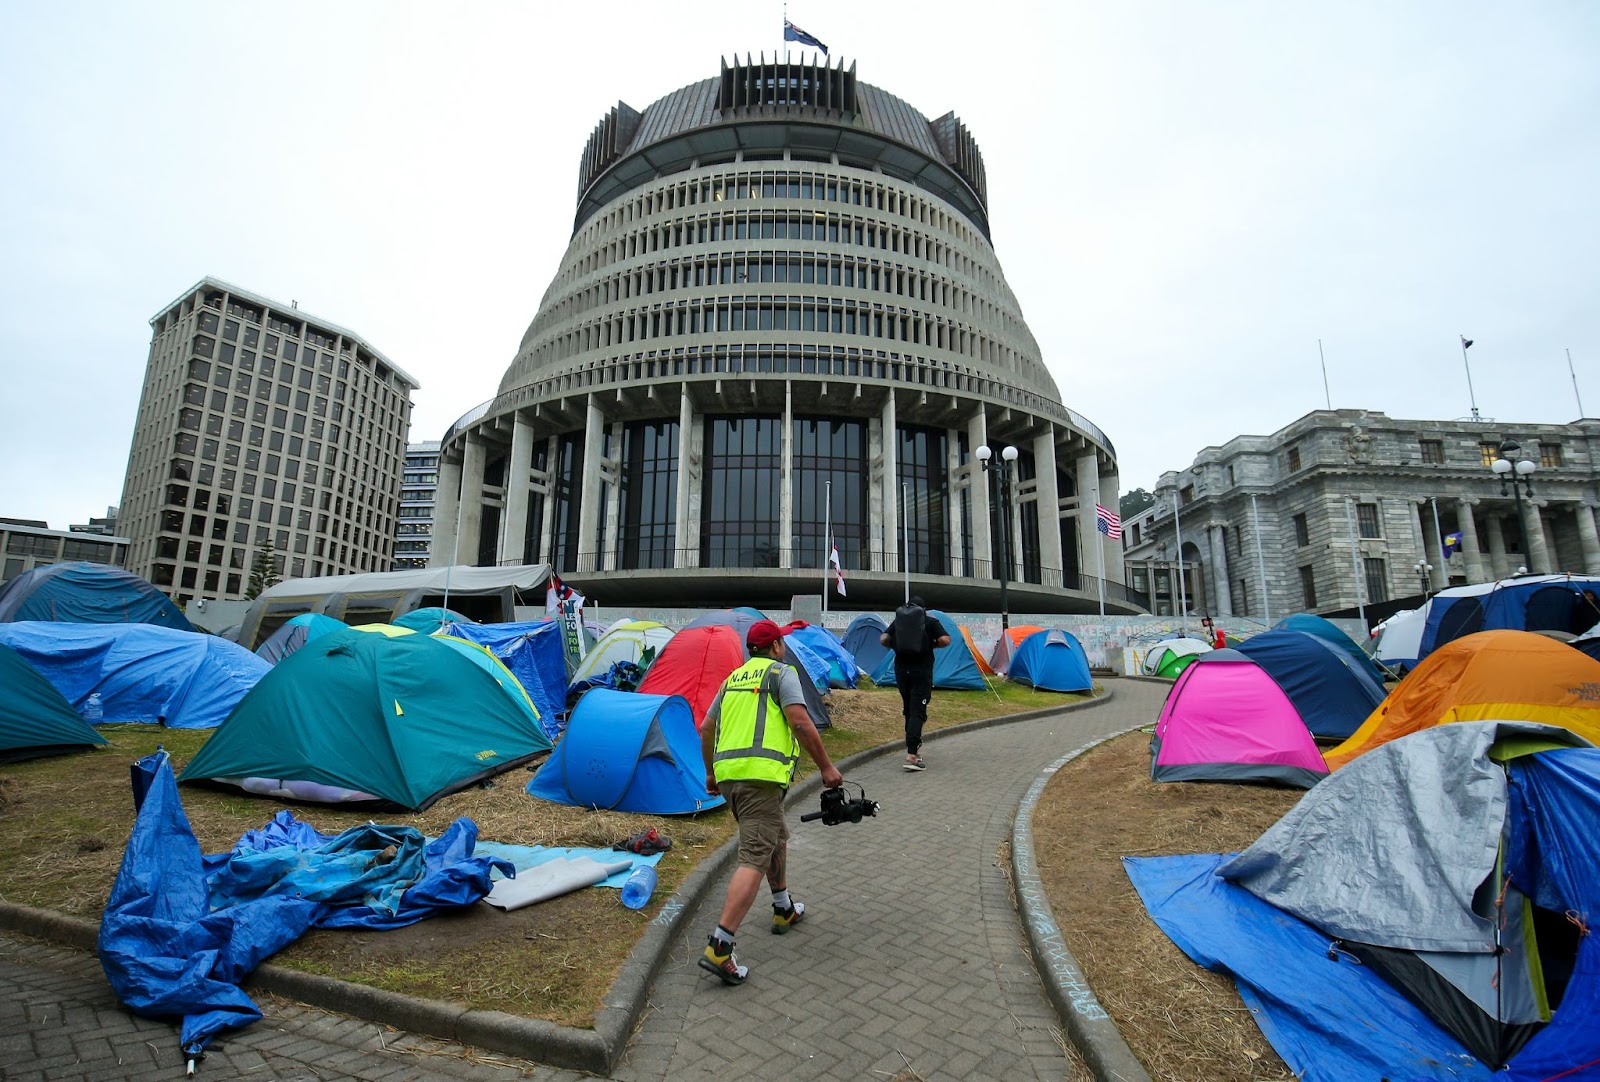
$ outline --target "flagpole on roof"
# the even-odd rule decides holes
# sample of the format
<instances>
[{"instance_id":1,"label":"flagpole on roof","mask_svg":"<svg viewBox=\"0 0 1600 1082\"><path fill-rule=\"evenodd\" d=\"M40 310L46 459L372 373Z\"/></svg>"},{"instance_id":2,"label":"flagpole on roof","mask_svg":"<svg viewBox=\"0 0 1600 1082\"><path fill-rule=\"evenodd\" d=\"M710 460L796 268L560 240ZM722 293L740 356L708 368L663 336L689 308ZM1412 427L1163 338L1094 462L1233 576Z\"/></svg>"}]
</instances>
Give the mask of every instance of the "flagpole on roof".
<instances>
[{"instance_id":1,"label":"flagpole on roof","mask_svg":"<svg viewBox=\"0 0 1600 1082\"><path fill-rule=\"evenodd\" d=\"M1565 351L1575 395L1577 402L1580 419L1585 416L1581 398L1572 362L1570 348Z\"/></svg>"},{"instance_id":2,"label":"flagpole on roof","mask_svg":"<svg viewBox=\"0 0 1600 1082\"><path fill-rule=\"evenodd\" d=\"M1331 396L1329 389L1326 366L1325 357L1323 350L1322 340L1318 338L1319 355L1325 392L1325 398L1326 408L1331 411Z\"/></svg>"},{"instance_id":3,"label":"flagpole on roof","mask_svg":"<svg viewBox=\"0 0 1600 1082\"><path fill-rule=\"evenodd\" d=\"M828 585L830 556L831 526L831 479L825 481L825 523L822 544L821 562L822 572L822 611L825 615L828 610Z\"/></svg>"},{"instance_id":4,"label":"flagpole on roof","mask_svg":"<svg viewBox=\"0 0 1600 1082\"><path fill-rule=\"evenodd\" d=\"M1473 421L1481 420L1478 408L1476 406L1468 359L1467 351L1473 343L1473 340L1466 339L1464 335L1460 335L1460 340L1463 359L1469 390L1469 399L1471 406L1471 417Z\"/></svg>"}]
</instances>

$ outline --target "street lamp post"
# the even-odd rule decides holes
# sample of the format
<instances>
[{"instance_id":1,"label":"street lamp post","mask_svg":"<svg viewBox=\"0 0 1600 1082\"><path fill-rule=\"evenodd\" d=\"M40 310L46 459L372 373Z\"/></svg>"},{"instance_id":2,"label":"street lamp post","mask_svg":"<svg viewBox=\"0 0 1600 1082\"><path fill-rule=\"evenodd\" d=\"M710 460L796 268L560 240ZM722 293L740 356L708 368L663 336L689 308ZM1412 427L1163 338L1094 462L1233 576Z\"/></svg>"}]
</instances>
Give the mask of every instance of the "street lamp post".
<instances>
[{"instance_id":1,"label":"street lamp post","mask_svg":"<svg viewBox=\"0 0 1600 1082\"><path fill-rule=\"evenodd\" d=\"M1420 560L1413 566L1419 578L1420 592L1423 598L1427 600L1431 587L1431 574L1433 566L1425 561Z\"/></svg>"},{"instance_id":2,"label":"street lamp post","mask_svg":"<svg viewBox=\"0 0 1600 1082\"><path fill-rule=\"evenodd\" d=\"M1528 458L1519 457L1513 458L1512 453L1520 451L1520 445L1512 439L1505 439L1499 446L1499 457L1491 464L1491 469L1500 479L1502 496L1506 495L1508 481L1514 498L1524 566L1518 571L1526 571L1532 559L1528 530L1523 511L1523 498L1524 490L1530 500L1534 497L1530 477L1537 469L1537 463Z\"/></svg>"},{"instance_id":3,"label":"street lamp post","mask_svg":"<svg viewBox=\"0 0 1600 1082\"><path fill-rule=\"evenodd\" d=\"M991 490L998 485L1000 493L998 504L1001 527L996 561L1000 592L1000 612L1003 636L1009 628L1007 585L1010 560L1010 466L1018 459L1018 450L1013 446L1004 446L991 471L992 449L982 444L973 453L991 479Z\"/></svg>"}]
</instances>

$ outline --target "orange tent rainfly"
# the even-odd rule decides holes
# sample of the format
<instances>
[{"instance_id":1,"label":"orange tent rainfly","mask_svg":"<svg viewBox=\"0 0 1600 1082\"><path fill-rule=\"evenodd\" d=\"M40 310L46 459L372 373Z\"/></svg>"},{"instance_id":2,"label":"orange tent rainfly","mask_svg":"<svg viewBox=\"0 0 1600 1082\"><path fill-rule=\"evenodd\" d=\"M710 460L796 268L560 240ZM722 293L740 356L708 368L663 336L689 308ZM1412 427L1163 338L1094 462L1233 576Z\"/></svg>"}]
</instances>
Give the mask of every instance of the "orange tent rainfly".
<instances>
[{"instance_id":1,"label":"orange tent rainfly","mask_svg":"<svg viewBox=\"0 0 1600 1082\"><path fill-rule=\"evenodd\" d=\"M1477 720L1532 721L1566 728L1600 745L1600 663L1567 645L1538 634L1513 630L1494 630L1467 635L1433 651L1391 692L1349 739L1323 756L1333 770L1363 753L1402 736L1442 723Z\"/></svg>"}]
</instances>

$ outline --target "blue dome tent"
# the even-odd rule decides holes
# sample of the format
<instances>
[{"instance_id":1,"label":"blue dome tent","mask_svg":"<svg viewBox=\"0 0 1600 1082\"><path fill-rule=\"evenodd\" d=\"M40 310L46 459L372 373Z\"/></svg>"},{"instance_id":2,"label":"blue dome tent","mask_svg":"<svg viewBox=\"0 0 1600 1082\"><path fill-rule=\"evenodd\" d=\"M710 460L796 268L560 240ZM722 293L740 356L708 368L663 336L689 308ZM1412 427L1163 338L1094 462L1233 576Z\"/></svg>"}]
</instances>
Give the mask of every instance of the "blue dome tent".
<instances>
[{"instance_id":1,"label":"blue dome tent","mask_svg":"<svg viewBox=\"0 0 1600 1082\"><path fill-rule=\"evenodd\" d=\"M707 794L700 737L688 701L677 695L662 696L596 687L583 696L571 716L566 734L526 789L532 796L557 803L590 808L661 815L689 814L722 806L724 798Z\"/></svg>"},{"instance_id":2,"label":"blue dome tent","mask_svg":"<svg viewBox=\"0 0 1600 1082\"><path fill-rule=\"evenodd\" d=\"M1008 675L1009 679L1038 689L1059 692L1092 691L1093 683L1085 650L1075 636L1061 630L1041 630L1027 637L1011 659Z\"/></svg>"},{"instance_id":3,"label":"blue dome tent","mask_svg":"<svg viewBox=\"0 0 1600 1082\"><path fill-rule=\"evenodd\" d=\"M61 694L20 656L8 647L0 646L0 763L57 755L106 744L106 740L73 711Z\"/></svg>"},{"instance_id":4,"label":"blue dome tent","mask_svg":"<svg viewBox=\"0 0 1600 1082\"><path fill-rule=\"evenodd\" d=\"M843 638L843 645L852 655L861 671L869 674L875 671L889 650L880 643L880 637L887 629L885 622L873 613L862 613L852 620Z\"/></svg>"},{"instance_id":5,"label":"blue dome tent","mask_svg":"<svg viewBox=\"0 0 1600 1082\"><path fill-rule=\"evenodd\" d=\"M298 650L308 642L325 634L344 629L348 626L343 621L318 613L304 613L289 620L256 648L255 654L271 664L276 664L284 658Z\"/></svg>"},{"instance_id":6,"label":"blue dome tent","mask_svg":"<svg viewBox=\"0 0 1600 1082\"><path fill-rule=\"evenodd\" d=\"M1419 661L1437 648L1463 636L1485 630L1561 631L1581 635L1600 620L1600 578L1562 574L1526 576L1444 590L1434 595L1427 605L1427 617L1419 652Z\"/></svg>"},{"instance_id":7,"label":"blue dome tent","mask_svg":"<svg viewBox=\"0 0 1600 1082\"><path fill-rule=\"evenodd\" d=\"M1325 618L1309 613L1295 613L1274 624L1273 630L1283 630L1298 631L1313 635L1337 647L1346 654L1381 685L1387 675L1379 664L1371 657L1349 636Z\"/></svg>"},{"instance_id":8,"label":"blue dome tent","mask_svg":"<svg viewBox=\"0 0 1600 1082\"><path fill-rule=\"evenodd\" d=\"M142 577L115 566L86 562L70 562L39 567L16 576L0 588L0 622L37 621L101 624L143 623L185 631L195 630L170 599Z\"/></svg>"},{"instance_id":9,"label":"blue dome tent","mask_svg":"<svg viewBox=\"0 0 1600 1082\"><path fill-rule=\"evenodd\" d=\"M1370 675L1367 663L1357 661L1336 645L1306 631L1274 630L1250 637L1234 649L1252 660L1268 673L1289 698L1314 736L1343 739L1352 735L1386 697L1382 685Z\"/></svg>"},{"instance_id":10,"label":"blue dome tent","mask_svg":"<svg viewBox=\"0 0 1600 1082\"><path fill-rule=\"evenodd\" d=\"M565 712L565 698L567 686L565 656L560 625L554 621L541 621L488 624L453 622L444 627L442 634L471 642L488 649L519 681L538 710L542 727L552 740L560 736L561 726L558 715Z\"/></svg>"}]
</instances>

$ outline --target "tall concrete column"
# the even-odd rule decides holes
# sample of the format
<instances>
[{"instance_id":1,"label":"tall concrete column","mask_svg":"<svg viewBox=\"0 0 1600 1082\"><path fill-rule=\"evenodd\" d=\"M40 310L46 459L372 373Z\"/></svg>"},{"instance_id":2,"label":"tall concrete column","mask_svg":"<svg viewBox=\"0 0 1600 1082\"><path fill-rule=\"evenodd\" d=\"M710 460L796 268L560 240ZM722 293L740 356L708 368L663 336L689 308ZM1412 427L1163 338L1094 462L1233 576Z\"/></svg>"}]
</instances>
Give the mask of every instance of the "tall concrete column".
<instances>
[{"instance_id":1,"label":"tall concrete column","mask_svg":"<svg viewBox=\"0 0 1600 1082\"><path fill-rule=\"evenodd\" d=\"M793 466L793 424L792 381L785 380L784 407L782 413L780 439L780 488L778 504L779 518L780 568L792 568L796 566L796 551L798 536L795 529L792 490Z\"/></svg>"},{"instance_id":2,"label":"tall concrete column","mask_svg":"<svg viewBox=\"0 0 1600 1082\"><path fill-rule=\"evenodd\" d=\"M526 549L529 501L530 475L534 442L532 425L519 410L515 418L511 448L506 467L506 484L501 536L499 548L499 562L504 565L519 565L529 562Z\"/></svg>"},{"instance_id":3,"label":"tall concrete column","mask_svg":"<svg viewBox=\"0 0 1600 1082\"><path fill-rule=\"evenodd\" d=\"M554 479L557 469L560 441L558 436L552 435L546 441L546 467L541 480L544 505L540 534L536 541L538 563L552 563L552 542L556 512Z\"/></svg>"},{"instance_id":4,"label":"tall concrete column","mask_svg":"<svg viewBox=\"0 0 1600 1082\"><path fill-rule=\"evenodd\" d=\"M973 565L975 578L996 578L994 559L995 551L991 528L990 507L990 476L975 460L970 459L966 466L970 473L972 521L971 528L974 560ZM968 422L968 443L971 453L987 443L986 416L981 408Z\"/></svg>"},{"instance_id":5,"label":"tall concrete column","mask_svg":"<svg viewBox=\"0 0 1600 1082\"><path fill-rule=\"evenodd\" d=\"M602 463L603 480L606 484L604 545L599 554L600 565L607 571L616 570L621 546L620 530L621 516L621 459L624 434L623 422L618 421L611 424L611 444L614 454Z\"/></svg>"},{"instance_id":6,"label":"tall concrete column","mask_svg":"<svg viewBox=\"0 0 1600 1082\"><path fill-rule=\"evenodd\" d=\"M1423 500L1414 505L1416 513L1415 517L1420 539L1419 550L1424 561L1430 565L1433 569L1429 576L1429 590L1436 590L1448 585L1448 566L1444 559L1440 540L1434 528L1433 512L1431 501Z\"/></svg>"},{"instance_id":7,"label":"tall concrete column","mask_svg":"<svg viewBox=\"0 0 1600 1082\"><path fill-rule=\"evenodd\" d=\"M1211 577L1215 585L1214 612L1224 616L1232 616L1231 583L1227 565L1225 527L1218 525L1208 527L1211 556Z\"/></svg>"},{"instance_id":8,"label":"tall concrete column","mask_svg":"<svg viewBox=\"0 0 1600 1082\"><path fill-rule=\"evenodd\" d=\"M461 495L458 517L459 561L466 566L474 566L478 564L483 514L483 489L487 447L481 435L475 431L468 433L463 454Z\"/></svg>"},{"instance_id":9,"label":"tall concrete column","mask_svg":"<svg viewBox=\"0 0 1600 1082\"><path fill-rule=\"evenodd\" d=\"M678 470L674 530L674 568L698 567L699 509L703 474L692 407L687 386L680 386Z\"/></svg>"},{"instance_id":10,"label":"tall concrete column","mask_svg":"<svg viewBox=\"0 0 1600 1082\"><path fill-rule=\"evenodd\" d=\"M1543 525L1541 510L1542 504L1525 497L1521 503L1521 513L1527 536L1529 551L1526 555L1529 570L1538 574L1547 574L1552 571L1553 565L1550 555L1550 546L1546 537Z\"/></svg>"},{"instance_id":11,"label":"tall concrete column","mask_svg":"<svg viewBox=\"0 0 1600 1082\"><path fill-rule=\"evenodd\" d=\"M1489 552L1490 573L1494 579L1506 578L1515 569L1515 565L1506 549L1501 518L1498 514L1489 516L1486 524Z\"/></svg>"},{"instance_id":12,"label":"tall concrete column","mask_svg":"<svg viewBox=\"0 0 1600 1082\"><path fill-rule=\"evenodd\" d=\"M441 453L439 464L438 483L435 494L429 562L430 567L451 566L457 544L462 468L460 460Z\"/></svg>"},{"instance_id":13,"label":"tall concrete column","mask_svg":"<svg viewBox=\"0 0 1600 1082\"><path fill-rule=\"evenodd\" d=\"M900 527L901 497L897 464L898 439L895 400L892 390L887 396L880 417L881 441L881 477L883 540L880 569L886 571L903 571L900 549Z\"/></svg>"},{"instance_id":14,"label":"tall concrete column","mask_svg":"<svg viewBox=\"0 0 1600 1082\"><path fill-rule=\"evenodd\" d=\"M1099 492L1098 457L1092 452L1074 461L1076 489L1078 496L1075 514L1081 580L1072 587L1091 594L1098 594L1098 586L1093 580L1100 577L1103 535L1098 532L1093 504Z\"/></svg>"},{"instance_id":15,"label":"tall concrete column","mask_svg":"<svg viewBox=\"0 0 1600 1082\"><path fill-rule=\"evenodd\" d=\"M960 429L946 429L946 471L949 507L951 516L949 533L951 574L961 575L968 555L965 548L964 533L970 535L972 523L960 521L963 502L960 495L972 484L967 468L968 464L961 461L959 447ZM970 514L970 501L968 501L968 514Z\"/></svg>"},{"instance_id":16,"label":"tall concrete column","mask_svg":"<svg viewBox=\"0 0 1600 1082\"><path fill-rule=\"evenodd\" d=\"M576 557L576 571L581 572L596 572L600 567L597 550L600 516L603 512L601 497L601 480L605 425L605 419L592 393L587 398L584 453L579 514L579 532Z\"/></svg>"},{"instance_id":17,"label":"tall concrete column","mask_svg":"<svg viewBox=\"0 0 1600 1082\"><path fill-rule=\"evenodd\" d=\"M1119 539L1115 540L1107 539L1105 549L1105 577L1110 583L1126 584L1126 570L1123 558L1123 542ZM1120 476L1116 472L1100 477L1101 491L1114 502L1120 499ZM1109 508L1115 504L1106 503Z\"/></svg>"},{"instance_id":18,"label":"tall concrete column","mask_svg":"<svg viewBox=\"0 0 1600 1082\"><path fill-rule=\"evenodd\" d=\"M1578 501L1572 505L1580 541L1584 571L1589 574L1600 574L1600 536L1597 532L1593 509L1584 502Z\"/></svg>"},{"instance_id":19,"label":"tall concrete column","mask_svg":"<svg viewBox=\"0 0 1600 1082\"><path fill-rule=\"evenodd\" d=\"M1039 530L1042 586L1059 589L1062 584L1063 555L1061 541L1059 488L1056 465L1054 426L1049 424L1044 432L1035 437L1032 449L1035 463L1037 511Z\"/></svg>"},{"instance_id":20,"label":"tall concrete column","mask_svg":"<svg viewBox=\"0 0 1600 1082\"><path fill-rule=\"evenodd\" d=\"M1469 583L1485 582L1490 576L1485 563L1484 555L1479 544L1472 500L1460 499L1457 503L1458 528L1462 538L1461 552L1465 562L1465 572Z\"/></svg>"}]
</instances>

